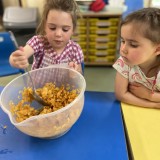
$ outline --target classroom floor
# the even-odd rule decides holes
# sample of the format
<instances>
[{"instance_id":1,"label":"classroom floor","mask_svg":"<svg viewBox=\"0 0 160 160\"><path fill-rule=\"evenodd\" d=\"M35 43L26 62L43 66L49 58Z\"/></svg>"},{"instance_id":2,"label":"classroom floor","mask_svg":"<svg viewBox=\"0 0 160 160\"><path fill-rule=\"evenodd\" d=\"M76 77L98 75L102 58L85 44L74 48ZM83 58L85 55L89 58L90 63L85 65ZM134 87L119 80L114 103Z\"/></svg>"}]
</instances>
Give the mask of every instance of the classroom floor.
<instances>
[{"instance_id":1,"label":"classroom floor","mask_svg":"<svg viewBox=\"0 0 160 160\"><path fill-rule=\"evenodd\" d=\"M111 67L95 67L91 66L93 67L85 67L84 75L86 82L87 85L86 90L93 91L98 91L113 92L114 90L114 85L115 73L116 73L114 69Z\"/></svg>"},{"instance_id":2,"label":"classroom floor","mask_svg":"<svg viewBox=\"0 0 160 160\"><path fill-rule=\"evenodd\" d=\"M96 91L113 92L114 90L114 84L115 70L111 67L101 67L89 66L85 66L84 73L84 77L86 81L86 90L89 91ZM8 84L9 82L21 74L17 74L17 75L8 76L4 77L0 77L0 86L4 86Z\"/></svg>"}]
</instances>

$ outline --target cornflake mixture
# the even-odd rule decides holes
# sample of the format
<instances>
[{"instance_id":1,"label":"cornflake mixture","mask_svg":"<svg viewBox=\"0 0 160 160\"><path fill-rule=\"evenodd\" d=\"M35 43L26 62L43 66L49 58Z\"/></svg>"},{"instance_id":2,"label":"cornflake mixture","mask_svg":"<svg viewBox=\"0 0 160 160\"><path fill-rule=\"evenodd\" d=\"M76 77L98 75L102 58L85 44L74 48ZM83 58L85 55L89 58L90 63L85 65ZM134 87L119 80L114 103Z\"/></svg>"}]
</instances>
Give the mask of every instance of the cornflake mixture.
<instances>
[{"instance_id":1,"label":"cornflake mixture","mask_svg":"<svg viewBox=\"0 0 160 160\"><path fill-rule=\"evenodd\" d=\"M21 122L32 116L36 116L37 115L50 113L55 111L64 107L70 103L77 97L80 92L78 89L74 89L73 90L74 86L71 87L69 84L66 86L62 85L61 87L55 87L57 86L53 83L46 83L42 88L38 88L36 91L39 96L48 104L48 106L44 106L41 110L37 110L32 107L31 104L34 99L33 95L33 91L32 88L28 87L29 88L24 88L21 92L20 90L20 94L22 94L22 99L17 103L19 104L15 104L11 101L9 105L10 105L11 109L11 113L16 117L16 121L19 122Z\"/></svg>"}]
</instances>

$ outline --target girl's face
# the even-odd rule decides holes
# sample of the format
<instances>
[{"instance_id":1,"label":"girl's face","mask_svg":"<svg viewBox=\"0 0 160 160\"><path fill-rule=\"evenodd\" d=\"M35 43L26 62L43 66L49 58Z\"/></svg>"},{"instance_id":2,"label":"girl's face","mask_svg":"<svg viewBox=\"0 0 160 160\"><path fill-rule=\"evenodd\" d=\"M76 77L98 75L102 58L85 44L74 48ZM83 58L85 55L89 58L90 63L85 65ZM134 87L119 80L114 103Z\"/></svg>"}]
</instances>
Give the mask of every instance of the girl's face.
<instances>
[{"instance_id":1,"label":"girl's face","mask_svg":"<svg viewBox=\"0 0 160 160\"><path fill-rule=\"evenodd\" d=\"M156 60L156 45L153 45L153 44L150 40L143 37L142 34L140 34L138 30L136 31L132 24L126 24L121 27L121 38L120 53L126 63L131 66L136 65L138 65L142 67L146 67L154 64Z\"/></svg>"},{"instance_id":2,"label":"girl's face","mask_svg":"<svg viewBox=\"0 0 160 160\"><path fill-rule=\"evenodd\" d=\"M72 35L73 33L73 24L71 15L69 13L58 10L50 10L47 17L45 28L46 36L49 42L53 47L55 51L60 52L62 52Z\"/></svg>"}]
</instances>

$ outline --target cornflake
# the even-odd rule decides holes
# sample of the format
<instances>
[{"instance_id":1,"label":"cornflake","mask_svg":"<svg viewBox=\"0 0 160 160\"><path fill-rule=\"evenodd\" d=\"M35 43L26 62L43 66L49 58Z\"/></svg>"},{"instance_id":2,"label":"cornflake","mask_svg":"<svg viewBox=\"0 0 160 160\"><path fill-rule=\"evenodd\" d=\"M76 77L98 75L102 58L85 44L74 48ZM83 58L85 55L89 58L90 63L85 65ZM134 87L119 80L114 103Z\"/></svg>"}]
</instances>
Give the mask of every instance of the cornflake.
<instances>
[{"instance_id":1,"label":"cornflake","mask_svg":"<svg viewBox=\"0 0 160 160\"><path fill-rule=\"evenodd\" d=\"M80 90L76 89L75 90L73 85L72 88L69 84L65 86L63 85L59 87L58 87L53 83L47 83L41 88L36 89L37 94L49 105L47 106L42 106L44 107L40 110L37 110L32 107L31 104L34 99L33 95L33 91L32 88L28 87L26 89L26 87L19 93L22 95L22 99L17 103L19 104L15 104L11 101L9 105L10 105L11 109L11 113L16 117L16 121L19 122L21 122L32 116L36 116L37 115L50 113L60 109L64 107L70 103L77 97L80 92Z\"/></svg>"}]
</instances>

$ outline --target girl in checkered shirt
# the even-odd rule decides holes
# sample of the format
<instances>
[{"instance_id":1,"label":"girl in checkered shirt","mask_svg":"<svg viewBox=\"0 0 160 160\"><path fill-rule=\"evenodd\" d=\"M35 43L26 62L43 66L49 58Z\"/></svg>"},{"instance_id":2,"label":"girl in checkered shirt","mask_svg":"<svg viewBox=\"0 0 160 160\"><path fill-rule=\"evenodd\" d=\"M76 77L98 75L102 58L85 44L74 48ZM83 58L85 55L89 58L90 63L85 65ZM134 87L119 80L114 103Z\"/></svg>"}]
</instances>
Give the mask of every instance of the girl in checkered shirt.
<instances>
[{"instance_id":1,"label":"girl in checkered shirt","mask_svg":"<svg viewBox=\"0 0 160 160\"><path fill-rule=\"evenodd\" d=\"M121 37L120 56L113 66L117 71L115 82L115 92L116 96L120 101L137 106L155 108L160 108L160 9L156 8L144 8L134 12L128 15L121 23Z\"/></svg>"},{"instance_id":2,"label":"girl in checkered shirt","mask_svg":"<svg viewBox=\"0 0 160 160\"><path fill-rule=\"evenodd\" d=\"M77 3L73 0L47 0L45 4L41 20L39 25L37 28L37 35L33 36L26 44L27 45L23 47L19 47L19 49L12 53L9 60L13 67L25 69L29 64L28 59L33 55L34 59L32 67L32 70L35 69L49 66L50 65L66 63L72 68L82 73L81 63L83 63L84 59L82 50L78 44L70 39L74 32L76 27L77 19L78 14L80 13L78 7Z\"/></svg>"}]
</instances>

